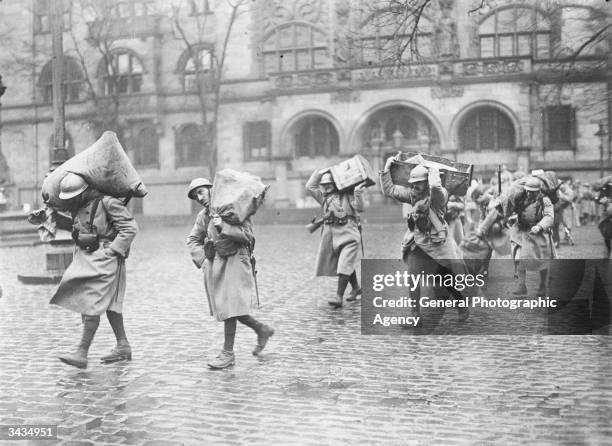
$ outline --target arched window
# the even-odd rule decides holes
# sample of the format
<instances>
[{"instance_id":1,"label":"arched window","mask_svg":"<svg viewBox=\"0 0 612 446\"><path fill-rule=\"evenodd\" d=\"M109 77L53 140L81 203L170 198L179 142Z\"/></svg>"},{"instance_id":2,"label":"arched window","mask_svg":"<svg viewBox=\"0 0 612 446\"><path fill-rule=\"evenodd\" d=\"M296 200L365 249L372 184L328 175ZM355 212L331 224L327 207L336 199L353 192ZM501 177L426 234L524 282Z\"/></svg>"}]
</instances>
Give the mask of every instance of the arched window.
<instances>
[{"instance_id":1,"label":"arched window","mask_svg":"<svg viewBox=\"0 0 612 446\"><path fill-rule=\"evenodd\" d=\"M331 61L326 34L313 26L300 23L289 23L273 29L264 39L263 48L264 65L266 73L285 72L323 68L331 66Z\"/></svg>"},{"instance_id":2,"label":"arched window","mask_svg":"<svg viewBox=\"0 0 612 446\"><path fill-rule=\"evenodd\" d=\"M433 23L422 14L417 27L412 21L406 21L404 12L399 13L393 9L389 10L382 10L370 17L362 24L361 28L358 48L356 48L356 61L363 65L378 65L387 63L410 62L420 59L426 59L432 57L433 34Z\"/></svg>"},{"instance_id":3,"label":"arched window","mask_svg":"<svg viewBox=\"0 0 612 446\"><path fill-rule=\"evenodd\" d=\"M113 51L108 58L108 61L103 58L98 67L98 77L101 81L102 93L107 96L137 93L141 91L143 76L143 66L136 54L127 49Z\"/></svg>"},{"instance_id":4,"label":"arched window","mask_svg":"<svg viewBox=\"0 0 612 446\"><path fill-rule=\"evenodd\" d=\"M296 124L295 139L296 156L331 156L339 153L339 139L337 131L332 123L324 117L307 117L302 119Z\"/></svg>"},{"instance_id":5,"label":"arched window","mask_svg":"<svg viewBox=\"0 0 612 446\"><path fill-rule=\"evenodd\" d=\"M152 123L144 123L146 124L136 125L132 132L132 160L135 166L146 167L159 167L159 141L156 129Z\"/></svg>"},{"instance_id":6,"label":"arched window","mask_svg":"<svg viewBox=\"0 0 612 446\"><path fill-rule=\"evenodd\" d=\"M488 106L481 106L470 112L462 119L459 129L459 149L465 151L498 150L506 150L515 148L515 132L513 124L509 117L504 113L494 107Z\"/></svg>"},{"instance_id":7,"label":"arched window","mask_svg":"<svg viewBox=\"0 0 612 446\"><path fill-rule=\"evenodd\" d=\"M535 59L549 58L551 54L551 31L550 20L534 7L526 6L515 6L517 7L500 8L494 11L481 22L479 26L480 57L491 57L526 56L533 55Z\"/></svg>"},{"instance_id":8,"label":"arched window","mask_svg":"<svg viewBox=\"0 0 612 446\"><path fill-rule=\"evenodd\" d=\"M192 123L181 126L177 131L175 141L175 158L177 167L194 166L199 166L206 163L205 154L205 141L202 126Z\"/></svg>"},{"instance_id":9,"label":"arched window","mask_svg":"<svg viewBox=\"0 0 612 446\"><path fill-rule=\"evenodd\" d=\"M75 102L82 98L83 83L85 78L79 62L73 58L64 56L63 79L62 83L64 100L66 102ZM52 103L53 94L52 83L52 61L48 61L43 67L39 76L38 85L41 89L42 99L44 103Z\"/></svg>"},{"instance_id":10,"label":"arched window","mask_svg":"<svg viewBox=\"0 0 612 446\"><path fill-rule=\"evenodd\" d=\"M209 90L212 85L213 79L213 68L214 60L212 50L209 46L202 45L193 47L194 56L188 48L179 59L177 70L182 77L183 89L184 92L198 92L198 71L200 74L200 80L203 91Z\"/></svg>"}]
</instances>

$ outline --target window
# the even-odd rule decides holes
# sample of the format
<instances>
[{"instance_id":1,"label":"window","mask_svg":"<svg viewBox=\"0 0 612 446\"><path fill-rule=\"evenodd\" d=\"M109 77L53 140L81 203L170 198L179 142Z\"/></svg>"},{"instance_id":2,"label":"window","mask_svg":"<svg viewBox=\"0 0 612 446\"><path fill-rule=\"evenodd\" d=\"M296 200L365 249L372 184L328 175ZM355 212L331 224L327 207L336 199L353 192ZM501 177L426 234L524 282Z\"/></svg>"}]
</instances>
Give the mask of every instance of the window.
<instances>
[{"instance_id":1,"label":"window","mask_svg":"<svg viewBox=\"0 0 612 446\"><path fill-rule=\"evenodd\" d=\"M107 96L118 94L119 95L137 93L141 91L143 78L143 67L138 57L130 51L124 50L120 50L111 54L109 63L105 64L104 59L100 64L98 70L98 77L101 78L103 94Z\"/></svg>"},{"instance_id":2,"label":"window","mask_svg":"<svg viewBox=\"0 0 612 446\"><path fill-rule=\"evenodd\" d=\"M533 56L539 59L550 57L551 37L550 21L534 7L522 6L502 8L496 10L482 21L479 27L480 57L485 58L490 57Z\"/></svg>"},{"instance_id":3,"label":"window","mask_svg":"<svg viewBox=\"0 0 612 446\"><path fill-rule=\"evenodd\" d=\"M243 128L243 140L245 159L246 160L269 159L271 152L271 127L269 121L258 121L254 122L247 122Z\"/></svg>"},{"instance_id":4,"label":"window","mask_svg":"<svg viewBox=\"0 0 612 446\"><path fill-rule=\"evenodd\" d=\"M153 6L154 4L152 0L133 1L119 0L111 7L110 14L116 18L126 18L150 15L153 11Z\"/></svg>"},{"instance_id":5,"label":"window","mask_svg":"<svg viewBox=\"0 0 612 446\"><path fill-rule=\"evenodd\" d=\"M211 14L212 12L210 8L209 1L207 0L191 0L191 15L196 15Z\"/></svg>"},{"instance_id":6,"label":"window","mask_svg":"<svg viewBox=\"0 0 612 446\"><path fill-rule=\"evenodd\" d=\"M132 131L132 160L135 166L146 167L159 167L159 143L156 129L152 123L144 123L135 125Z\"/></svg>"},{"instance_id":7,"label":"window","mask_svg":"<svg viewBox=\"0 0 612 446\"><path fill-rule=\"evenodd\" d=\"M63 77L64 79L62 83L64 100L66 102L74 102L82 99L83 83L85 78L79 62L73 58L64 56L64 62ZM39 76L38 85L41 89L42 99L44 103L51 104L53 99L52 76L52 61L48 61L43 67Z\"/></svg>"},{"instance_id":8,"label":"window","mask_svg":"<svg viewBox=\"0 0 612 446\"><path fill-rule=\"evenodd\" d=\"M401 54L401 61L406 63L413 62L421 58L426 59L432 57L433 33L433 26L430 20L422 15L416 32L413 37L413 22L408 23L399 19L405 16L394 11L384 11L367 20L362 26L361 37L358 41L359 46L356 50L356 60L363 65L378 65L386 63L396 63Z\"/></svg>"},{"instance_id":9,"label":"window","mask_svg":"<svg viewBox=\"0 0 612 446\"><path fill-rule=\"evenodd\" d=\"M193 47L193 51L196 57L191 56L191 51L187 50L180 58L178 71L183 75L183 92L198 92L198 79L201 84L202 91L206 91L211 89L213 80L213 67L214 59L211 50L208 46Z\"/></svg>"},{"instance_id":10,"label":"window","mask_svg":"<svg viewBox=\"0 0 612 446\"><path fill-rule=\"evenodd\" d=\"M543 113L544 129L544 148L547 150L575 150L576 146L576 128L575 109L568 105L561 105L557 106L550 106L545 108Z\"/></svg>"},{"instance_id":11,"label":"window","mask_svg":"<svg viewBox=\"0 0 612 446\"><path fill-rule=\"evenodd\" d=\"M35 0L34 7L34 30L35 34L41 34L50 33L51 29L51 17L50 4L49 0ZM63 0L63 10L64 8L63 16L62 29L66 30L71 28L71 0Z\"/></svg>"},{"instance_id":12,"label":"window","mask_svg":"<svg viewBox=\"0 0 612 446\"><path fill-rule=\"evenodd\" d=\"M467 151L496 150L507 150L515 148L515 131L512 122L508 116L494 107L484 106L471 111L462 121L459 130L459 144L460 150Z\"/></svg>"},{"instance_id":13,"label":"window","mask_svg":"<svg viewBox=\"0 0 612 446\"><path fill-rule=\"evenodd\" d=\"M175 137L176 167L198 166L206 164L205 153L205 144L206 146L203 127L194 123L182 125L178 130Z\"/></svg>"},{"instance_id":14,"label":"window","mask_svg":"<svg viewBox=\"0 0 612 446\"><path fill-rule=\"evenodd\" d=\"M331 122L324 118L320 117L308 117L301 120L298 124L296 129L295 138L296 156L329 156L339 154L339 139L337 131Z\"/></svg>"},{"instance_id":15,"label":"window","mask_svg":"<svg viewBox=\"0 0 612 446\"><path fill-rule=\"evenodd\" d=\"M286 72L323 68L331 66L331 60L327 46L327 35L311 25L292 23L275 28L270 32L264 40L263 47L264 68L266 73Z\"/></svg>"}]
</instances>

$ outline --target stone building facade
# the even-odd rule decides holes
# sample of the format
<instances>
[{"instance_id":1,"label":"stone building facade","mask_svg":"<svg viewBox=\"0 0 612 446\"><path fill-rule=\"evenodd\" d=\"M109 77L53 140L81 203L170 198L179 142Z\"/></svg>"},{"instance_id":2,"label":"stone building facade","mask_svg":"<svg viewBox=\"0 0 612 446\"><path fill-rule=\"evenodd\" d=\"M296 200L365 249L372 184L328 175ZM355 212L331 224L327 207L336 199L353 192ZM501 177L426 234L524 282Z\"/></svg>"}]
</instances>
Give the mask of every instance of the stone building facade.
<instances>
[{"instance_id":1,"label":"stone building facade","mask_svg":"<svg viewBox=\"0 0 612 446\"><path fill-rule=\"evenodd\" d=\"M609 129L611 77L610 42L606 29L610 22L610 7L599 1L575 3L490 0L472 12L482 2L469 0L434 0L423 10L411 44L400 51L412 28L398 28L384 19L384 3L343 0L259 0L248 3L235 20L225 56L218 113L218 166L253 172L272 184L267 205L281 207L307 206L303 185L313 169L328 166L359 152L379 168L385 157L400 150L427 152L476 165L476 175L490 176L500 163L512 169L557 169L561 175L587 179L598 178L603 163L610 169L610 139L595 136L600 124ZM171 21L172 12L163 0L116 0L111 9L111 63L114 83L108 83L104 60L89 41L99 21L85 8L85 0L65 1L64 34L67 149L73 153L88 147L101 132L99 113L117 97L123 144L151 192L144 200L135 200L135 211L149 215L177 215L191 213L191 203L185 199L185 186L192 177L209 175L207 147L202 136L202 113L194 86L196 70L210 70L220 54L232 11L223 0L184 0L183 18L205 17L206 27L198 32L194 52L190 52ZM47 0L2 0L0 27L10 50L0 55L0 72L8 88L1 107L1 152L8 167L7 188L12 207L40 204L39 188L50 161L52 125L51 90L51 43Z\"/></svg>"}]
</instances>

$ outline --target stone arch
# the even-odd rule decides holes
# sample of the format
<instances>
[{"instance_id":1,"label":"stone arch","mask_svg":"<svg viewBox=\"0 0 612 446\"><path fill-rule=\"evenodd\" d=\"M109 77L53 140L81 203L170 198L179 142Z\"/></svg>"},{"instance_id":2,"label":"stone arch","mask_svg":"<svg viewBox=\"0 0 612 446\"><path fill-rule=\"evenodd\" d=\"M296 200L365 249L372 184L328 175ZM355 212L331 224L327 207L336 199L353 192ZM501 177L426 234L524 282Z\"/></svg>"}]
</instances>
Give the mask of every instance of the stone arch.
<instances>
[{"instance_id":1,"label":"stone arch","mask_svg":"<svg viewBox=\"0 0 612 446\"><path fill-rule=\"evenodd\" d=\"M422 105L412 101L406 100L391 100L377 104L366 111L356 122L350 132L349 147L357 148L353 151L363 152L367 145L367 138L365 134L368 130L369 125L379 112L397 107L413 111L427 122L435 132L438 142L434 150L444 150L447 146L447 138L439 121L432 112Z\"/></svg>"},{"instance_id":2,"label":"stone arch","mask_svg":"<svg viewBox=\"0 0 612 446\"><path fill-rule=\"evenodd\" d=\"M449 140L453 147L458 151L460 150L459 145L459 129L462 122L470 113L482 107L491 107L496 109L505 115L509 118L513 126L515 138L515 147L521 146L522 138L522 133L520 123L516 114L513 110L501 102L490 100L480 100L471 103L465 106L456 114L451 122L449 134Z\"/></svg>"},{"instance_id":3,"label":"stone arch","mask_svg":"<svg viewBox=\"0 0 612 446\"><path fill-rule=\"evenodd\" d=\"M325 111L316 109L309 109L296 114L285 123L280 133L279 146L281 149L281 155L284 156L297 157L295 140L293 140L297 127L302 120L309 118L321 118L327 120L336 131L338 139L338 153L343 153L345 145L345 136L339 121L331 114Z\"/></svg>"}]
</instances>

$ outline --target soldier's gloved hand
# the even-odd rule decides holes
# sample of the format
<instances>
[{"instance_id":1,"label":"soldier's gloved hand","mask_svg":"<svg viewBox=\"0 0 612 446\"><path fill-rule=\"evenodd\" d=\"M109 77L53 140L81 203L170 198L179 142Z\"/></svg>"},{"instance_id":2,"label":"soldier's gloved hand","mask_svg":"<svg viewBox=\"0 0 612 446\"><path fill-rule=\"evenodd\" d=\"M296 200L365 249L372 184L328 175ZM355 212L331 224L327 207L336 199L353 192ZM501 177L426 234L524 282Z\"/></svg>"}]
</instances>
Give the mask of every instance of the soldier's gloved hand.
<instances>
[{"instance_id":1,"label":"soldier's gloved hand","mask_svg":"<svg viewBox=\"0 0 612 446\"><path fill-rule=\"evenodd\" d=\"M363 182L356 186L354 190L358 192L363 192L361 191L365 190L366 186L365 182Z\"/></svg>"},{"instance_id":2,"label":"soldier's gloved hand","mask_svg":"<svg viewBox=\"0 0 612 446\"><path fill-rule=\"evenodd\" d=\"M536 235L541 233L542 231L542 227L538 226L540 225L536 225L532 227L530 231L530 234Z\"/></svg>"},{"instance_id":3,"label":"soldier's gloved hand","mask_svg":"<svg viewBox=\"0 0 612 446\"><path fill-rule=\"evenodd\" d=\"M391 165L395 159L395 157L389 157L386 162L385 164L384 171L386 172L390 170Z\"/></svg>"},{"instance_id":4,"label":"soldier's gloved hand","mask_svg":"<svg viewBox=\"0 0 612 446\"><path fill-rule=\"evenodd\" d=\"M475 230L474 233L475 236L481 239L484 239L484 231L480 228L479 228Z\"/></svg>"}]
</instances>

